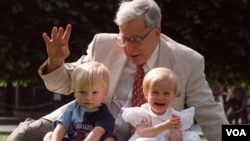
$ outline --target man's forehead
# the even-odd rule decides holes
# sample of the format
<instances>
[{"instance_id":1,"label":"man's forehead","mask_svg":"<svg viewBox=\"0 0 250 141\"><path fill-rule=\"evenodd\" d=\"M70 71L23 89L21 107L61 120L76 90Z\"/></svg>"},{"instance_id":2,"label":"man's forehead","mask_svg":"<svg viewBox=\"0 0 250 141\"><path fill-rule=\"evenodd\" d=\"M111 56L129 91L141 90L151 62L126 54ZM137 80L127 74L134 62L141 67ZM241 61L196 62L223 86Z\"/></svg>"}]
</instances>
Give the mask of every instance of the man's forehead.
<instances>
[{"instance_id":1,"label":"man's forehead","mask_svg":"<svg viewBox=\"0 0 250 141\"><path fill-rule=\"evenodd\" d=\"M146 28L147 27L142 28L138 28L136 29L128 27L129 28L119 28L119 35L123 37L131 38L136 37L141 37L143 34Z\"/></svg>"}]
</instances>

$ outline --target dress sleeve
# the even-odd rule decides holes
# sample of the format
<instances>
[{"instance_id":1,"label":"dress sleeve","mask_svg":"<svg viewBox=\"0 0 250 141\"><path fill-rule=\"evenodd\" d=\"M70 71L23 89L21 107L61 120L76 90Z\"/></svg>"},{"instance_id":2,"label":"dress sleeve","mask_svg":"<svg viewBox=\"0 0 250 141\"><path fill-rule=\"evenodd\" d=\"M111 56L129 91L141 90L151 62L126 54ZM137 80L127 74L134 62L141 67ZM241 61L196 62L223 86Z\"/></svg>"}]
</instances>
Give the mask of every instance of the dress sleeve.
<instances>
[{"instance_id":1,"label":"dress sleeve","mask_svg":"<svg viewBox=\"0 0 250 141\"><path fill-rule=\"evenodd\" d=\"M150 117L147 111L139 107L131 107L129 108L122 108L122 115L121 115L124 120L124 121L129 122L132 126L136 127L138 125L143 121L147 124L149 124L150 118Z\"/></svg>"},{"instance_id":2,"label":"dress sleeve","mask_svg":"<svg viewBox=\"0 0 250 141\"><path fill-rule=\"evenodd\" d=\"M182 125L182 130L185 130L191 127L192 124L194 119L195 108L194 107L190 107L190 108L182 110L181 112L180 110L180 117Z\"/></svg>"}]
</instances>

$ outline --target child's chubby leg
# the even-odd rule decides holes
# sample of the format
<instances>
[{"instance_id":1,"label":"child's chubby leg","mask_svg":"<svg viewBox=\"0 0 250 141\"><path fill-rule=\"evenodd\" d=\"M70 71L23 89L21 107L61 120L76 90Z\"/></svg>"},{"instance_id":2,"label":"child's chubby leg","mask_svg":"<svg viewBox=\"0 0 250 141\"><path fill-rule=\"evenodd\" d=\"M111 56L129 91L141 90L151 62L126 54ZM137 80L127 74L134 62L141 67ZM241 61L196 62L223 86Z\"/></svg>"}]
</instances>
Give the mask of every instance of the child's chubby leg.
<instances>
[{"instance_id":1,"label":"child's chubby leg","mask_svg":"<svg viewBox=\"0 0 250 141\"><path fill-rule=\"evenodd\" d=\"M53 134L52 130L51 132L46 133L43 139L43 141L51 141L52 137L52 132Z\"/></svg>"}]
</instances>

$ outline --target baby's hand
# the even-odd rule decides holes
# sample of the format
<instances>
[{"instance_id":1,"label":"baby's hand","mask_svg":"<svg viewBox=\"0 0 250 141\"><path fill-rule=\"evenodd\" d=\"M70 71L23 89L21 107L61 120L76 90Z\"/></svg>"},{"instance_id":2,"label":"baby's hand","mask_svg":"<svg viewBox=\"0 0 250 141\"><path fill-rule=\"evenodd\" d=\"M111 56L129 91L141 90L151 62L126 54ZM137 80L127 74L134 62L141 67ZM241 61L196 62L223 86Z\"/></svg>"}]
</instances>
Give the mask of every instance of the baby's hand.
<instances>
[{"instance_id":1,"label":"baby's hand","mask_svg":"<svg viewBox=\"0 0 250 141\"><path fill-rule=\"evenodd\" d=\"M180 116L174 114L172 115L171 116L170 123L172 123L172 124L175 130L176 129L180 129L181 125Z\"/></svg>"},{"instance_id":2,"label":"baby's hand","mask_svg":"<svg viewBox=\"0 0 250 141\"><path fill-rule=\"evenodd\" d=\"M180 120L180 116L173 114L171 115L171 119L173 119Z\"/></svg>"},{"instance_id":3,"label":"baby's hand","mask_svg":"<svg viewBox=\"0 0 250 141\"><path fill-rule=\"evenodd\" d=\"M181 125L180 117L176 115L172 115L170 119L164 122L166 129L170 129L168 130L175 129L180 129Z\"/></svg>"}]
</instances>

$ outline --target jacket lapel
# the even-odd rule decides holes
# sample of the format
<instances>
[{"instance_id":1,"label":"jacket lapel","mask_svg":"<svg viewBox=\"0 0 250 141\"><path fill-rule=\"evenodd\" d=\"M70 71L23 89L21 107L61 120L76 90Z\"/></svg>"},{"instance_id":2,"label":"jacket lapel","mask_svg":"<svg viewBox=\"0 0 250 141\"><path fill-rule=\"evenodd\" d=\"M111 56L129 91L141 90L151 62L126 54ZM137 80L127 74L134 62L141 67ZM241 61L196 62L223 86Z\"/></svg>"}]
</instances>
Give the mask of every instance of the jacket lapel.
<instances>
[{"instance_id":1,"label":"jacket lapel","mask_svg":"<svg viewBox=\"0 0 250 141\"><path fill-rule=\"evenodd\" d=\"M171 69L173 68L173 63L172 65L174 58L171 48L170 50L170 46L166 43L169 42L165 39L164 41L161 37L160 39L159 46L159 55L157 63L158 63L156 67L165 67Z\"/></svg>"},{"instance_id":2,"label":"jacket lapel","mask_svg":"<svg viewBox=\"0 0 250 141\"><path fill-rule=\"evenodd\" d=\"M112 101L112 99L119 80L119 78L122 72L127 60L127 58L124 53L123 50L119 50L119 51L113 53L113 58L112 56L111 63L109 68L110 74L110 82L109 93L105 100L105 102L110 109L111 99Z\"/></svg>"}]
</instances>

